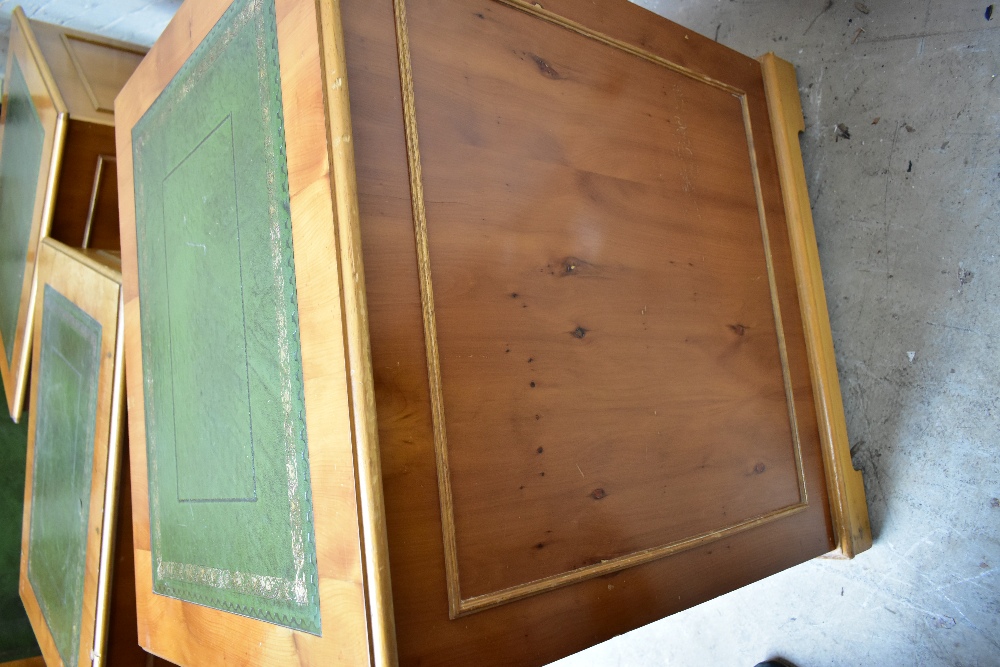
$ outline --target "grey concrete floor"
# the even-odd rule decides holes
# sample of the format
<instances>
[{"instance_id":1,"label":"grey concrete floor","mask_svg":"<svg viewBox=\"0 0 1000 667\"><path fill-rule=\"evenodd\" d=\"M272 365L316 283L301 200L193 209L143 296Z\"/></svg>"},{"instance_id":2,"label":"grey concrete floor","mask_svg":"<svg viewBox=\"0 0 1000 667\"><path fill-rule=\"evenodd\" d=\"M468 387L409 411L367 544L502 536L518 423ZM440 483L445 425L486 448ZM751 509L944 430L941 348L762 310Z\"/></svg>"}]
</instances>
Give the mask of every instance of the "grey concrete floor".
<instances>
[{"instance_id":1,"label":"grey concrete floor","mask_svg":"<svg viewBox=\"0 0 1000 667\"><path fill-rule=\"evenodd\" d=\"M555 663L561 667L592 665L751 666L767 657L782 656L803 667L941 665L1000 666L1000 340L1000 29L1000 5L992 21L985 20L987 1L864 0L865 14L851 0L639 0L645 7L749 55L772 51L797 65L807 129L802 142L855 464L864 472L876 545L851 562L813 561ZM179 4L179 0L21 0L31 16L142 43L151 44ZM11 2L0 0L0 48L4 49ZM852 139L835 141L834 125L847 124Z\"/></svg>"},{"instance_id":2,"label":"grey concrete floor","mask_svg":"<svg viewBox=\"0 0 1000 667\"><path fill-rule=\"evenodd\" d=\"M849 0L700 0L638 0L644 7L751 56L771 51L796 64L806 124L802 144L855 465L864 472L875 542L873 548L850 562L813 561L560 661L558 666L606 665L751 666L767 657L782 656L802 667L863 666L1000 666L1000 307L1000 6L990 22L984 17L989 2L864 0L865 14ZM846 123L852 138L836 141L834 126Z\"/></svg>"}]
</instances>

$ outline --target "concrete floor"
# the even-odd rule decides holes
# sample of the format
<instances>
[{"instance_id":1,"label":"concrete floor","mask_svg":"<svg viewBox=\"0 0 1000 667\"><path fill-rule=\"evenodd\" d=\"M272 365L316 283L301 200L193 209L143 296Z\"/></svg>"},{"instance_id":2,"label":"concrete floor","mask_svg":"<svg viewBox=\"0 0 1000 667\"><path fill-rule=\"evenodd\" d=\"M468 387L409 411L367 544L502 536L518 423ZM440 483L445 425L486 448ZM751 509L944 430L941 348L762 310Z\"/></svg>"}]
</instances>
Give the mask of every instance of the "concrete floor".
<instances>
[{"instance_id":1,"label":"concrete floor","mask_svg":"<svg viewBox=\"0 0 1000 667\"><path fill-rule=\"evenodd\" d=\"M749 55L773 51L797 66L806 124L802 144L855 465L864 472L876 545L851 562L813 561L555 663L560 667L607 665L749 667L768 657L782 656L802 667L863 666L1000 666L1000 319L1000 3L991 22L984 17L988 2L865 0L867 15L848 0L681 0L639 0L641 5ZM837 123L849 126L851 140L834 141Z\"/></svg>"},{"instance_id":2,"label":"concrete floor","mask_svg":"<svg viewBox=\"0 0 1000 667\"><path fill-rule=\"evenodd\" d=\"M996 356L1000 333L1000 103L1000 5L992 21L985 20L987 1L821 0L639 0L647 8L750 55L772 50L797 65L807 128L802 140L855 464L864 471L876 545L851 562L813 561L558 662L559 667L602 665L751 666L767 657L782 656L804 667L867 665L1000 666L1000 359ZM31 16L146 44L153 42L179 4L178 0L20 0ZM5 51L5 20L14 2L0 1L0 43ZM835 141L834 125L847 124L852 139Z\"/></svg>"}]
</instances>

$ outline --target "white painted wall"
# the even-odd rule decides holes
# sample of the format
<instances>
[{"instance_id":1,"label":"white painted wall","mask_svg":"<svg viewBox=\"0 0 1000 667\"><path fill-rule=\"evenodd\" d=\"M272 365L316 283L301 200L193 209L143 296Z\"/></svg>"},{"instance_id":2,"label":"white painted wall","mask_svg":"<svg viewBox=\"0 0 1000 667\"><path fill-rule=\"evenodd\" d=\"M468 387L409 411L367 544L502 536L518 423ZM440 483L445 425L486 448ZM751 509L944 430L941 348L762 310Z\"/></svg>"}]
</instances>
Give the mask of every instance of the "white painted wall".
<instances>
[{"instance_id":1,"label":"white painted wall","mask_svg":"<svg viewBox=\"0 0 1000 667\"><path fill-rule=\"evenodd\" d=\"M14 7L20 5L28 17L150 47L164 29L180 5L182 0L0 0L0 75L5 71L11 16Z\"/></svg>"}]
</instances>

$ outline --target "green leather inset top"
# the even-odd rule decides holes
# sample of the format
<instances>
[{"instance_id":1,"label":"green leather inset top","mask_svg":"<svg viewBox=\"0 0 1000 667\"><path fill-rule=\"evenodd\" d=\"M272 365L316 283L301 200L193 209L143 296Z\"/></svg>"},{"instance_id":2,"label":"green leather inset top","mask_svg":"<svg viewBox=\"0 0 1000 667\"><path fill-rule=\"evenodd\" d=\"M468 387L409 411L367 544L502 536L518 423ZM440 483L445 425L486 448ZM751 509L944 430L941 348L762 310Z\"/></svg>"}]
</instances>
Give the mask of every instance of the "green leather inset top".
<instances>
[{"instance_id":1,"label":"green leather inset top","mask_svg":"<svg viewBox=\"0 0 1000 667\"><path fill-rule=\"evenodd\" d=\"M27 419L22 419L20 424L15 424L4 412L0 417L0 663L42 655L19 597L19 577L27 440ZM3 386L0 382L0 400L6 401Z\"/></svg>"},{"instance_id":2,"label":"green leather inset top","mask_svg":"<svg viewBox=\"0 0 1000 667\"><path fill-rule=\"evenodd\" d=\"M97 395L102 333L99 323L47 284L44 293L35 436L28 558L28 578L64 665L76 665L81 641L91 642L93 637L80 637L96 423Z\"/></svg>"},{"instance_id":3,"label":"green leather inset top","mask_svg":"<svg viewBox=\"0 0 1000 667\"><path fill-rule=\"evenodd\" d=\"M8 366L12 361L13 347L28 250L44 140L44 130L16 57L11 59L12 66L9 72L2 148L0 152L0 335L6 352Z\"/></svg>"},{"instance_id":4,"label":"green leather inset top","mask_svg":"<svg viewBox=\"0 0 1000 667\"><path fill-rule=\"evenodd\" d=\"M274 7L273 0L236 0L133 129L133 141L143 369L154 592L319 635L321 629L305 424L305 413Z\"/></svg>"}]
</instances>

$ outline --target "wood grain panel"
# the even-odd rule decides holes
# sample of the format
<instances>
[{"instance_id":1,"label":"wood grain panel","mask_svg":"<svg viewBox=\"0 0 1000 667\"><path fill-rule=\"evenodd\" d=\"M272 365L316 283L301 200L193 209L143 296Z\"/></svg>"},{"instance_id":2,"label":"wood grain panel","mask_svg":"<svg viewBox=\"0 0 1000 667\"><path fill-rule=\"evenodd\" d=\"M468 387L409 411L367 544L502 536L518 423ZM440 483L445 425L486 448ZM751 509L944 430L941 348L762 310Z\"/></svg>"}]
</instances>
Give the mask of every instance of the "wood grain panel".
<instances>
[{"instance_id":1,"label":"wood grain panel","mask_svg":"<svg viewBox=\"0 0 1000 667\"><path fill-rule=\"evenodd\" d=\"M113 114L114 99L145 55L145 49L138 49L119 44L103 42L88 36L68 33L63 33L62 39L81 83L90 101L94 111Z\"/></svg>"},{"instance_id":2,"label":"wood grain panel","mask_svg":"<svg viewBox=\"0 0 1000 667\"><path fill-rule=\"evenodd\" d=\"M143 47L97 35L81 32L63 26L32 20L31 25L49 69L58 85L70 116L85 123L114 126L113 102L115 97L141 61L147 50Z\"/></svg>"},{"instance_id":3,"label":"wood grain panel","mask_svg":"<svg viewBox=\"0 0 1000 667\"><path fill-rule=\"evenodd\" d=\"M585 488L573 460L588 458L609 474L635 464L635 450L561 445L554 466L573 464L572 474L560 479L547 462L552 444L531 438L533 429L563 412L589 420L571 380L586 377L590 396L600 396L603 381L587 375L588 361L608 374L614 367L596 357L626 358L642 343L641 329L608 344L599 338L625 329L647 304L631 304L632 297L681 302L674 285L704 298L704 308L688 307L721 331L704 336L681 363L687 371L731 345L730 359L746 354L764 367L777 346L754 339L762 327L776 333L766 285L736 313L758 313L755 321L741 322L710 283L724 275L739 284L738 265L665 281L675 254L698 256L695 242L664 244L650 209L664 209L659 220L684 219L683 159L666 151L675 173L666 187L649 177L647 142L667 147L675 108L638 94L644 108L662 121L638 125L654 133L619 146L598 143L618 126L607 110L615 91L596 88L593 102L563 95L556 85L572 85L573 77L598 78L605 62L656 91L664 69L619 61L613 54L591 62L578 32L530 27L519 13L494 1L443 3L407 1L417 128L421 153L430 267L440 334L447 316L460 342L470 327L500 360L472 357L486 371L466 374L463 384L449 391L449 369L462 369L476 349L440 349L445 416L450 437L449 396L468 405L466 429L482 419L517 437L448 444L470 448L469 461L494 459L463 478L480 520L510 543L536 547L536 530L578 530L580 514L561 516L529 498L516 504L490 491L519 487L528 472L537 488L554 477L594 508L615 499L601 481ZM809 505L799 513L660 559L450 620L446 540L440 512L431 379L428 373L415 214L404 113L406 85L387 63L397 52L396 20L391 3L345 2L344 11L373 352L400 661L404 664L541 664L831 549L832 545L817 432L790 254L759 66L626 3L543 3L547 11L746 93L746 116L754 141L742 149L756 161L760 179L760 206L746 189L746 157L730 171L707 154L694 157L702 178L692 183L718 195L704 225L721 230L706 242L724 249L734 220L765 220L774 266L774 293L780 308ZM602 526L590 526L591 547L625 554L637 544L627 529L706 511L696 500L669 507L651 495L642 501L620 505ZM726 380L741 376L738 365L714 380L690 378L714 390L685 397L695 411L688 423L675 419L687 435L712 429L712 399L733 391ZM796 497L794 465L766 462L767 475L752 473L758 461L748 459L744 486L773 474L776 484L756 491L754 502ZM604 231L603 244L612 261L592 261L579 249L550 245L585 246L588 217L620 209L624 222ZM784 418L783 451L791 451L781 375L761 379L746 369L753 382L771 382L766 402ZM545 372L562 384L548 398L547 415L529 405L545 386L530 374ZM516 398L528 418L519 426L493 418ZM618 424L624 434L649 432L653 418L623 417ZM501 554L491 563L481 554L494 576L521 577L525 558L504 573ZM462 300L483 322L445 312L441 300ZM448 233L435 238L436 224L469 229L463 249ZM622 244L618 228L643 230L647 243ZM620 315L591 328L577 317L600 317L604 306ZM618 489L627 494L656 482L652 473ZM543 345L550 356L548 369L534 370L542 358L527 347ZM680 448L680 461L695 470L702 462ZM507 238L493 215L523 233ZM723 472L735 462L710 458L707 465ZM511 122L496 129L497 116L514 106ZM436 141L440 164L431 167L428 141ZM504 357L518 353L514 370L504 377ZM505 349L519 326L523 349ZM618 280L617 298L595 286ZM602 298L602 309L585 308L594 294ZM493 315L476 302L488 294ZM680 197L654 197L657 186ZM515 268L507 275L495 268L507 261ZM566 261L589 272L566 273ZM663 335L672 324L665 318L656 333ZM589 132L571 133L573 119ZM611 417L603 433L616 438ZM629 113L623 93L617 113ZM628 398L648 401L637 388ZM456 521L463 515L456 491ZM476 21L496 32L477 32ZM520 465L497 465L498 456ZM746 435L730 425L730 437ZM546 432L554 443L561 430ZM734 211L749 200L750 211ZM736 113L717 118L728 124Z\"/></svg>"},{"instance_id":4,"label":"wood grain panel","mask_svg":"<svg viewBox=\"0 0 1000 667\"><path fill-rule=\"evenodd\" d=\"M56 192L50 236L70 246L118 251L120 247L117 204L117 180L114 172L115 134L113 126L96 125L71 118L68 123L58 188Z\"/></svg>"},{"instance_id":5,"label":"wood grain panel","mask_svg":"<svg viewBox=\"0 0 1000 667\"><path fill-rule=\"evenodd\" d=\"M470 611L671 553L780 516L805 501L796 434L790 424L784 345L774 330L781 316L772 300L770 254L759 215L750 128L744 122L742 92L658 62L654 55L603 44L596 35L582 34L561 51L552 46L564 26L501 7L512 23L499 32L489 14L462 12L465 21L447 21L448 6L430 4L410 25L435 39L413 43L415 87L421 142L417 198L426 201L426 222L417 231L429 356L442 498L443 524L458 561L449 574L450 595L458 612ZM617 523L632 544L615 552L602 542L605 522ZM599 134L576 111L588 106L606 122ZM685 502L696 508L681 519L661 511ZM524 69L548 81L550 91L534 88ZM525 117L540 104L546 106L544 125ZM521 52L507 41L511 26L520 40ZM513 522L523 528L513 542L506 538ZM456 57L471 64L459 70L449 65ZM761 495L747 477L771 490ZM518 470L512 478L494 474L499 470ZM509 127L529 128L518 138ZM522 517L526 501L535 509ZM726 180L711 177L728 169Z\"/></svg>"}]
</instances>

